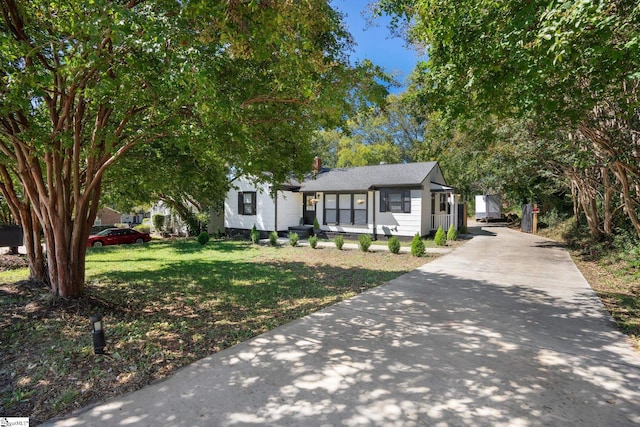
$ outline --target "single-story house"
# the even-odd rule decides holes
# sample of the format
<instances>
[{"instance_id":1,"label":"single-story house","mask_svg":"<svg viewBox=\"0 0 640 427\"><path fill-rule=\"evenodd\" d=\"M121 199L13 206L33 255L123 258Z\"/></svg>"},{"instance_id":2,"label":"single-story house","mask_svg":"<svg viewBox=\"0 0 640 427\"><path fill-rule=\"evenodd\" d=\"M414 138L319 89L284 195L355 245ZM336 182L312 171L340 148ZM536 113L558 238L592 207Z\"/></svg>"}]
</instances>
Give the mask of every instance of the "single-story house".
<instances>
[{"instance_id":1,"label":"single-story house","mask_svg":"<svg viewBox=\"0 0 640 427\"><path fill-rule=\"evenodd\" d=\"M275 191L267 184L256 184L249 178L240 178L226 196L224 214L225 231L230 234L245 232L255 226L261 232L287 232L290 228L305 224L311 226L316 218L323 232L357 234L370 234L375 238L394 235L411 237L417 233L422 236L435 232L441 225L446 231L452 223L457 228L458 208L454 188L447 186L442 172L437 162L389 164L348 168L324 169L316 157L314 172L301 182L293 181L286 183Z\"/></svg>"}]
</instances>

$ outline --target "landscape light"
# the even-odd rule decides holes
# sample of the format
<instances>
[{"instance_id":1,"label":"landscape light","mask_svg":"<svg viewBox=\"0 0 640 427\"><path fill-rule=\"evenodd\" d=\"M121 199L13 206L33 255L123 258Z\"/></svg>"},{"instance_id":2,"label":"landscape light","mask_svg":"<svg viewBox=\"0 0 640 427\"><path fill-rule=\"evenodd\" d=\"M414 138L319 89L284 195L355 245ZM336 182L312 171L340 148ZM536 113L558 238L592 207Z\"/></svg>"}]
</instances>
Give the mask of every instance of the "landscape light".
<instances>
[{"instance_id":1,"label":"landscape light","mask_svg":"<svg viewBox=\"0 0 640 427\"><path fill-rule=\"evenodd\" d=\"M95 354L104 354L105 340L104 336L104 332L102 318L102 314L95 314L90 316L90 320L92 329L92 333L94 350Z\"/></svg>"}]
</instances>

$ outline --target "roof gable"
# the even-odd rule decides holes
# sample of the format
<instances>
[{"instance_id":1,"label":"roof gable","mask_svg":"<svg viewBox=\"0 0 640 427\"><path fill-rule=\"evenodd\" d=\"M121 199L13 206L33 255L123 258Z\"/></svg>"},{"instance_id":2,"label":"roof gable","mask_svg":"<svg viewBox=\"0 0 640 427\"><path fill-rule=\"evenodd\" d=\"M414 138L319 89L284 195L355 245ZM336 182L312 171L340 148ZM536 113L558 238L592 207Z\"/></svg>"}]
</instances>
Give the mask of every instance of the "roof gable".
<instances>
[{"instance_id":1,"label":"roof gable","mask_svg":"<svg viewBox=\"0 0 640 427\"><path fill-rule=\"evenodd\" d=\"M436 166L438 162L422 162L420 163L386 164L348 168L338 168L323 172L315 176L304 180L299 191L309 192L328 191L358 191L384 187L417 186L421 185Z\"/></svg>"}]
</instances>

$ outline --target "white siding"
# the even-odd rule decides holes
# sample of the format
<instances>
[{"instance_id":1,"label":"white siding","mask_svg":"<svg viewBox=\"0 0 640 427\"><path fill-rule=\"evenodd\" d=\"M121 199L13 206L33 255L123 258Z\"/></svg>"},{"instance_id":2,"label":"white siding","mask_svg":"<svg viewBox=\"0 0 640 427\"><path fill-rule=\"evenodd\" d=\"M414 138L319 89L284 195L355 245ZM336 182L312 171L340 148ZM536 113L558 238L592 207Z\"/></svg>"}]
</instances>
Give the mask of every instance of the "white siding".
<instances>
[{"instance_id":1,"label":"white siding","mask_svg":"<svg viewBox=\"0 0 640 427\"><path fill-rule=\"evenodd\" d=\"M288 191L278 191L277 205L278 217L277 225L278 231L286 231L290 227L299 225L302 214L302 193L295 193Z\"/></svg>"},{"instance_id":2,"label":"white siding","mask_svg":"<svg viewBox=\"0 0 640 427\"><path fill-rule=\"evenodd\" d=\"M263 230L268 231L274 229L275 213L275 206L273 200L269 194L267 185L261 185L256 188L256 185L248 180L242 178L234 183L237 188L234 188L229 191L225 199L224 214L224 222L226 228L244 229L250 229L255 225L258 230ZM240 215L238 211L238 192L249 192L256 191L256 215Z\"/></svg>"},{"instance_id":3,"label":"white siding","mask_svg":"<svg viewBox=\"0 0 640 427\"><path fill-rule=\"evenodd\" d=\"M376 193L376 219L378 234L385 235L408 236L412 236L418 233L422 234L421 220L423 209L423 198L421 189L411 190L411 213L402 213L380 212L380 196L378 190Z\"/></svg>"},{"instance_id":4,"label":"white siding","mask_svg":"<svg viewBox=\"0 0 640 427\"><path fill-rule=\"evenodd\" d=\"M244 229L249 230L255 225L259 231L272 231L276 229L276 204L270 193L270 187L266 184L257 185L247 179L241 178L234 183L236 188L232 188L226 195L224 209L224 228ZM302 195L288 191L278 191L277 196L277 227L279 231L286 230L290 227L298 225L302 214ZM256 191L256 215L240 215L238 211L238 192L249 192Z\"/></svg>"}]
</instances>

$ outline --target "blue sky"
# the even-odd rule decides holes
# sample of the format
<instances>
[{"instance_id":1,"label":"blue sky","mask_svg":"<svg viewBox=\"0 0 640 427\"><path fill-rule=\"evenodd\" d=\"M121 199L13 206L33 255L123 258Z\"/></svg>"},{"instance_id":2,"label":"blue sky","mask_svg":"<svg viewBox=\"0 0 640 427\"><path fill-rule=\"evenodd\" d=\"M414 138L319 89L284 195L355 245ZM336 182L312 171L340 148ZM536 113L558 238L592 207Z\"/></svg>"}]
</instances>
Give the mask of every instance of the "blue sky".
<instances>
[{"instance_id":1,"label":"blue sky","mask_svg":"<svg viewBox=\"0 0 640 427\"><path fill-rule=\"evenodd\" d=\"M375 19L373 25L367 25L366 18L361 15L372 0L332 0L331 5L345 14L344 19L356 43L355 52L350 54L352 60L370 59L374 63L383 67L386 71L400 73L397 79L401 84L409 74L419 60L419 55L413 49L405 46L405 41L400 38L392 37L387 26L389 19L385 17ZM391 88L391 92L396 93L400 92L405 88Z\"/></svg>"}]
</instances>

